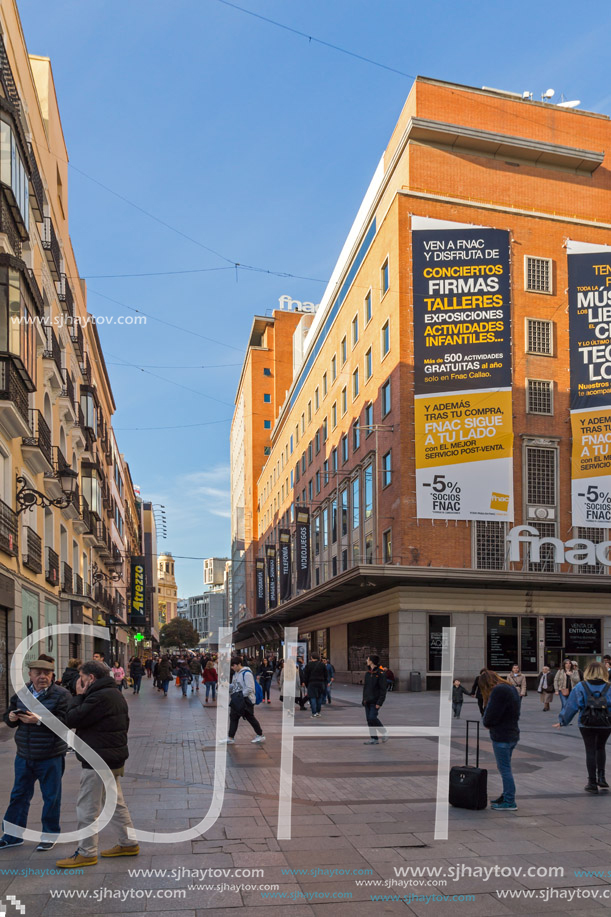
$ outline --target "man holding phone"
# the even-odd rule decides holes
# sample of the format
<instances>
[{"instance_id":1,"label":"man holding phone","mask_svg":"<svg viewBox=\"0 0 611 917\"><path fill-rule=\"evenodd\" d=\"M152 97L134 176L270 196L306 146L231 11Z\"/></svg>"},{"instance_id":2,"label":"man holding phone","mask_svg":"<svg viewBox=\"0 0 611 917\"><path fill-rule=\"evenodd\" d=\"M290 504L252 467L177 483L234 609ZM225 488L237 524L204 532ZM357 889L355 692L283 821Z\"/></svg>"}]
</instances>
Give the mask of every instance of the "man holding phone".
<instances>
[{"instance_id":1,"label":"man holding phone","mask_svg":"<svg viewBox=\"0 0 611 917\"><path fill-rule=\"evenodd\" d=\"M38 781L43 799L42 829L45 836L36 848L37 852L51 850L55 845L55 838L60 832L61 784L64 771L67 744L43 724L39 716L30 710L16 694L11 697L8 710L4 713L4 722L11 728L16 729L15 736L17 751L14 768L15 778L8 807L4 816L4 821L25 828L36 782ZM70 696L67 690L53 683L54 659L44 655L30 664L28 689L35 698L61 722L65 723ZM9 834L5 829L0 842L0 850L23 845L23 839Z\"/></svg>"}]
</instances>

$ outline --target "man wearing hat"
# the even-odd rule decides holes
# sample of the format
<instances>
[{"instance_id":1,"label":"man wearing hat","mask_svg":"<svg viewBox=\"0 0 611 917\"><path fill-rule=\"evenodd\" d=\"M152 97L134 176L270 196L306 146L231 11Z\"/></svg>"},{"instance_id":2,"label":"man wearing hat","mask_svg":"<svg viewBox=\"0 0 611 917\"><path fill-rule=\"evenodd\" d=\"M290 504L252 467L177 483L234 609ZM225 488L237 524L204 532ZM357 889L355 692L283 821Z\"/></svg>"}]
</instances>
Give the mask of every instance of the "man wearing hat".
<instances>
[{"instance_id":1,"label":"man wearing hat","mask_svg":"<svg viewBox=\"0 0 611 917\"><path fill-rule=\"evenodd\" d=\"M29 710L27 705L15 694L11 697L8 709L4 715L4 722L11 728L16 729L15 736L17 751L14 768L14 781L9 804L4 816L4 824L9 823L25 828L36 782L38 781L43 799L42 823L43 839L36 847L36 851L46 851L55 847L55 838L60 832L61 784L64 771L67 744L43 724L39 716ZM41 704L61 722L65 723L70 696L67 690L53 683L54 661L50 656L43 655L30 664L28 690ZM9 834L5 828L0 843L0 850L23 845L23 839Z\"/></svg>"}]
</instances>

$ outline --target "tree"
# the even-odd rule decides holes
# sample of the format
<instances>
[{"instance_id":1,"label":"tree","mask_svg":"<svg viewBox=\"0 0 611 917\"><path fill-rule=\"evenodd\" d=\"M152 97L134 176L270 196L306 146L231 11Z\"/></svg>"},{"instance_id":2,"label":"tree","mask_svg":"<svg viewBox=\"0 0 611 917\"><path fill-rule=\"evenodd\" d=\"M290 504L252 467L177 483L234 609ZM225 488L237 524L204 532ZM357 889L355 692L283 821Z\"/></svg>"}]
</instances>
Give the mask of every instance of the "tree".
<instances>
[{"instance_id":1,"label":"tree","mask_svg":"<svg viewBox=\"0 0 611 917\"><path fill-rule=\"evenodd\" d=\"M166 647L174 646L192 648L198 645L199 641L199 634L193 627L190 621L184 618L176 617L162 627L160 631L160 642L161 646Z\"/></svg>"}]
</instances>

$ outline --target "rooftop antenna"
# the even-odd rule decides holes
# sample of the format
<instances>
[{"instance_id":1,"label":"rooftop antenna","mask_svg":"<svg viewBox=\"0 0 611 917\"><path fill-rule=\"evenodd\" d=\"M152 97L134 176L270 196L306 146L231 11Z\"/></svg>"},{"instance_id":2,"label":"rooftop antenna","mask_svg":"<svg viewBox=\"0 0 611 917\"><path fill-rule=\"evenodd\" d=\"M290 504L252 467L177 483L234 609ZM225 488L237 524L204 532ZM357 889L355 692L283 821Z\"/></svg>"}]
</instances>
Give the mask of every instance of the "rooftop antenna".
<instances>
[{"instance_id":1,"label":"rooftop antenna","mask_svg":"<svg viewBox=\"0 0 611 917\"><path fill-rule=\"evenodd\" d=\"M557 107L561 107L570 109L577 108L581 104L581 100L576 100L564 101L564 100L558 103Z\"/></svg>"},{"instance_id":2,"label":"rooftop antenna","mask_svg":"<svg viewBox=\"0 0 611 917\"><path fill-rule=\"evenodd\" d=\"M532 100L533 94L533 93L527 90L522 93L522 99L525 100Z\"/></svg>"},{"instance_id":3,"label":"rooftop antenna","mask_svg":"<svg viewBox=\"0 0 611 917\"><path fill-rule=\"evenodd\" d=\"M555 91L553 88L549 88L543 93L541 97L541 101L545 101L550 99L555 95Z\"/></svg>"}]
</instances>

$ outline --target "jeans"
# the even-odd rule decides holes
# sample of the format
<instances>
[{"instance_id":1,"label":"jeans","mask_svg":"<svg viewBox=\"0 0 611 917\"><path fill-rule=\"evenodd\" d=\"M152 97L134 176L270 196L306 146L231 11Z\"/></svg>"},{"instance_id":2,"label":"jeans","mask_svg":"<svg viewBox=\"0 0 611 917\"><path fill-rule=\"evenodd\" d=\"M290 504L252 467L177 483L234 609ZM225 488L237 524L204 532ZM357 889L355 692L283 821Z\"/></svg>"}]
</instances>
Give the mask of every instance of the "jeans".
<instances>
[{"instance_id":1,"label":"jeans","mask_svg":"<svg viewBox=\"0 0 611 917\"><path fill-rule=\"evenodd\" d=\"M271 700L270 692L272 685L272 679L270 674L269 678L262 678L259 682L263 691L263 700Z\"/></svg>"},{"instance_id":2,"label":"jeans","mask_svg":"<svg viewBox=\"0 0 611 917\"><path fill-rule=\"evenodd\" d=\"M563 710L566 705L568 701L569 695L564 695L560 692L561 711Z\"/></svg>"},{"instance_id":3,"label":"jeans","mask_svg":"<svg viewBox=\"0 0 611 917\"><path fill-rule=\"evenodd\" d=\"M206 700L208 700L209 694L211 691L212 695L212 700L215 701L216 697L216 682L205 682L206 694Z\"/></svg>"},{"instance_id":4,"label":"jeans","mask_svg":"<svg viewBox=\"0 0 611 917\"><path fill-rule=\"evenodd\" d=\"M323 693L323 703L331 704L332 699L331 692L331 683L329 683L324 686Z\"/></svg>"},{"instance_id":5,"label":"jeans","mask_svg":"<svg viewBox=\"0 0 611 917\"><path fill-rule=\"evenodd\" d=\"M165 679L160 682L161 686L163 689L164 695L167 695L170 681L169 679Z\"/></svg>"},{"instance_id":6,"label":"jeans","mask_svg":"<svg viewBox=\"0 0 611 917\"><path fill-rule=\"evenodd\" d=\"M378 717L379 711L375 703L365 703L365 710L367 723L370 728L370 737L377 742L378 740L378 734L386 735L386 731Z\"/></svg>"},{"instance_id":7,"label":"jeans","mask_svg":"<svg viewBox=\"0 0 611 917\"><path fill-rule=\"evenodd\" d=\"M142 679L142 675L136 675L131 677L133 677L133 692L134 694L139 693Z\"/></svg>"},{"instance_id":8,"label":"jeans","mask_svg":"<svg viewBox=\"0 0 611 917\"><path fill-rule=\"evenodd\" d=\"M605 746L611 732L610 729L579 727L584 742L586 754L586 763L588 774L588 779L590 783L596 783L597 779L597 773L604 774L606 762L606 751Z\"/></svg>"},{"instance_id":9,"label":"jeans","mask_svg":"<svg viewBox=\"0 0 611 917\"><path fill-rule=\"evenodd\" d=\"M187 696L188 683L188 679L181 676L180 680L180 684L183 696Z\"/></svg>"},{"instance_id":10,"label":"jeans","mask_svg":"<svg viewBox=\"0 0 611 917\"><path fill-rule=\"evenodd\" d=\"M200 677L201 677L199 673L192 673L192 684L191 688L193 693L195 687L199 692L200 684Z\"/></svg>"},{"instance_id":11,"label":"jeans","mask_svg":"<svg viewBox=\"0 0 611 917\"><path fill-rule=\"evenodd\" d=\"M458 701L460 702L452 702L453 713L455 718L460 718L461 711L463 703L463 701Z\"/></svg>"},{"instance_id":12,"label":"jeans","mask_svg":"<svg viewBox=\"0 0 611 917\"><path fill-rule=\"evenodd\" d=\"M511 742L497 742L493 741L492 744L498 770L503 782L503 796L504 802L515 804L515 784L512 773L511 766L511 759L513 751L517 745L517 741Z\"/></svg>"},{"instance_id":13,"label":"jeans","mask_svg":"<svg viewBox=\"0 0 611 917\"><path fill-rule=\"evenodd\" d=\"M322 684L316 683L308 685L308 696L310 703L312 715L316 714L320 714L321 710L324 687Z\"/></svg>"},{"instance_id":14,"label":"jeans","mask_svg":"<svg viewBox=\"0 0 611 917\"><path fill-rule=\"evenodd\" d=\"M39 782L43 799L42 822L42 829L45 834L56 835L60 833L61 784L65 766L65 756L61 755L46 760L32 761L17 755L14 764L14 782L8 807L4 816L4 821L26 828L30 805L36 782ZM2 839L11 841L15 837L5 832Z\"/></svg>"},{"instance_id":15,"label":"jeans","mask_svg":"<svg viewBox=\"0 0 611 917\"><path fill-rule=\"evenodd\" d=\"M230 707L230 713L228 737L234 739L241 718L245 719L252 727L257 735L261 736L263 732L259 722L254 715L254 707L252 703L247 703L243 714L236 713L234 709Z\"/></svg>"},{"instance_id":16,"label":"jeans","mask_svg":"<svg viewBox=\"0 0 611 917\"><path fill-rule=\"evenodd\" d=\"M105 792L103 783L97 772L89 768L83 768L76 805L77 820L79 829L89 826L99 815L102 809ZM117 794L117 803L110 824L118 830L118 843L122 846L133 846L137 844L130 814L124 800L119 778L115 775ZM80 840L78 851L81 855L88 857L96 857L98 850L98 837L97 833Z\"/></svg>"}]
</instances>

